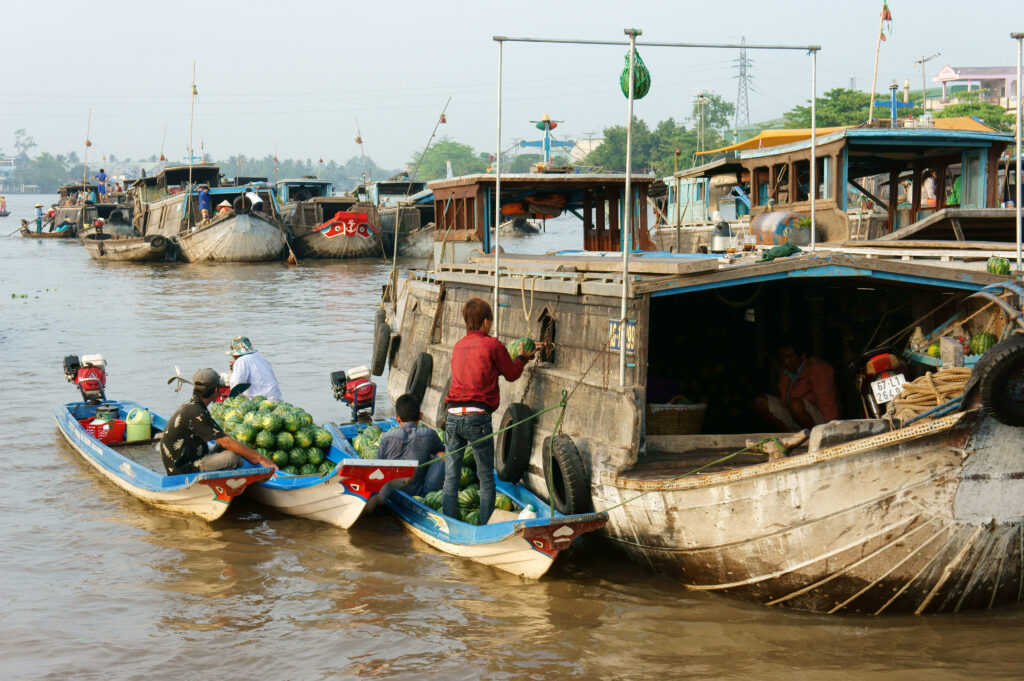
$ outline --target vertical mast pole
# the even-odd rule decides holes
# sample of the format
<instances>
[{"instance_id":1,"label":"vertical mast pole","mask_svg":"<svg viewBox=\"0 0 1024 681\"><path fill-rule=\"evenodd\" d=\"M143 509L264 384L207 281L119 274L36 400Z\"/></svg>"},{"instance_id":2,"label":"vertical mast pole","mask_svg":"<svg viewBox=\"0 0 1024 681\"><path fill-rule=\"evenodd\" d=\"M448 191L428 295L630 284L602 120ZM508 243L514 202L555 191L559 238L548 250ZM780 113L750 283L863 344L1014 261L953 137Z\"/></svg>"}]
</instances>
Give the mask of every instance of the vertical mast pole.
<instances>
[{"instance_id":1,"label":"vertical mast pole","mask_svg":"<svg viewBox=\"0 0 1024 681\"><path fill-rule=\"evenodd\" d=\"M1016 95L1016 179L1015 215L1017 250L1017 276L1022 277L1022 179L1021 175L1022 165L1022 93L1021 89L1022 69L1022 42L1024 42L1024 33L1017 32L1010 35L1017 41L1017 72Z\"/></svg>"},{"instance_id":2,"label":"vertical mast pole","mask_svg":"<svg viewBox=\"0 0 1024 681\"><path fill-rule=\"evenodd\" d=\"M186 202L186 221L190 226L191 215L192 193L192 176L194 156L193 147L194 102L197 91L195 80L196 64L194 60L193 65L193 77L191 97L190 116L189 143L189 175Z\"/></svg>"},{"instance_id":3,"label":"vertical mast pole","mask_svg":"<svg viewBox=\"0 0 1024 681\"><path fill-rule=\"evenodd\" d=\"M500 308L499 293L500 259L501 173L501 134L502 112L502 55L503 41L498 40L498 72L497 95L497 118L495 172L494 221L494 241L493 245L494 257L494 306L493 310L494 322L493 326L495 338L499 338L500 326Z\"/></svg>"},{"instance_id":4,"label":"vertical mast pole","mask_svg":"<svg viewBox=\"0 0 1024 681\"><path fill-rule=\"evenodd\" d=\"M631 182L632 160L632 126L635 78L635 44L637 35L641 35L642 31L635 29L625 29L624 33L628 35L630 40L628 89L627 98L627 136L624 215L624 224L620 230L622 254L622 284L619 335L620 356L619 361L619 382L621 388L625 386L627 324L628 273L629 255L632 245L632 189Z\"/></svg>"},{"instance_id":5,"label":"vertical mast pole","mask_svg":"<svg viewBox=\"0 0 1024 681\"><path fill-rule=\"evenodd\" d=\"M870 95L868 122L869 125L873 117L874 100L877 76L879 53L882 40L882 33L884 26L884 11L880 13L880 19L874 61L874 65L871 90Z\"/></svg>"},{"instance_id":6,"label":"vertical mast pole","mask_svg":"<svg viewBox=\"0 0 1024 681\"><path fill-rule=\"evenodd\" d=\"M91 107L89 110L87 122L87 131L83 161L83 192L87 183L87 167L88 149L91 144L89 137L91 128Z\"/></svg>"},{"instance_id":7,"label":"vertical mast pole","mask_svg":"<svg viewBox=\"0 0 1024 681\"><path fill-rule=\"evenodd\" d=\"M816 210L817 188L816 155L816 50L811 50L811 135L810 185L809 192L811 201L810 214L811 221L810 250L814 251L816 247Z\"/></svg>"}]
</instances>

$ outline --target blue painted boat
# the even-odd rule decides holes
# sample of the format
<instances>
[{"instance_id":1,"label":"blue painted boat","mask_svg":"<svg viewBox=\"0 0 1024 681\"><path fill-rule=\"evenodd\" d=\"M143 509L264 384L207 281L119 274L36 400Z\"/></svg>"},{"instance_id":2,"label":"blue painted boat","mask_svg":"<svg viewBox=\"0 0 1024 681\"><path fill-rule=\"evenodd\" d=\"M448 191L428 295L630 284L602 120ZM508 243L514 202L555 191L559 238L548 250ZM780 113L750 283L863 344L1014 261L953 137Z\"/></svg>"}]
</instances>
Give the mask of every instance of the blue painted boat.
<instances>
[{"instance_id":1,"label":"blue painted boat","mask_svg":"<svg viewBox=\"0 0 1024 681\"><path fill-rule=\"evenodd\" d=\"M215 520L224 514L231 502L251 484L271 478L273 469L248 465L240 469L178 475L166 475L159 455L152 440L135 443L121 443L105 444L87 430L85 425L94 418L98 407L113 407L118 409L118 419L124 419L132 409L147 409L136 402L107 400L97 404L74 402L54 408L54 416L61 434L78 453L102 475L132 495L154 506L168 510L196 515L206 520ZM166 425L166 418L150 411L154 433L162 431Z\"/></svg>"},{"instance_id":2,"label":"blue painted boat","mask_svg":"<svg viewBox=\"0 0 1024 681\"><path fill-rule=\"evenodd\" d=\"M390 489L384 496L384 504L396 514L401 524L415 536L441 551L476 561L526 578L537 579L545 574L561 551L565 550L579 536L603 527L609 518L606 513L563 515L557 512L552 516L546 503L522 486L495 479L497 492L508 495L518 508L513 512L495 509L489 523L483 526L474 525L444 515L410 496L400 489ZM518 512L530 504L537 510L537 518L518 519ZM359 426L340 426L340 433L349 440L358 434ZM398 423L393 419L373 422L384 429L394 427Z\"/></svg>"}]
</instances>

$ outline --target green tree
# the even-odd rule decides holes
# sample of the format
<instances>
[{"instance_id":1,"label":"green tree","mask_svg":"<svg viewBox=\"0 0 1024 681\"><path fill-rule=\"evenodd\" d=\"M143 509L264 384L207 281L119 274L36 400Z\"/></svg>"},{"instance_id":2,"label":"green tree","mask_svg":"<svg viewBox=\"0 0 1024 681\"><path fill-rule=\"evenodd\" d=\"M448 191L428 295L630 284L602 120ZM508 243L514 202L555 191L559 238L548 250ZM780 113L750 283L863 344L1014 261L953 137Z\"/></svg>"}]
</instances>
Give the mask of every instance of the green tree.
<instances>
[{"instance_id":1,"label":"green tree","mask_svg":"<svg viewBox=\"0 0 1024 681\"><path fill-rule=\"evenodd\" d=\"M1003 108L997 105L978 101L980 102L965 102L949 105L933 114L937 118L962 117L974 117L979 119L986 125L997 130L1009 132L1014 129L1014 115L1006 112Z\"/></svg>"},{"instance_id":2,"label":"green tree","mask_svg":"<svg viewBox=\"0 0 1024 681\"><path fill-rule=\"evenodd\" d=\"M73 177L61 162L51 154L44 152L35 158L29 160L13 173L15 182L40 186L40 191L46 193L55 193L58 187L70 181Z\"/></svg>"},{"instance_id":3,"label":"green tree","mask_svg":"<svg viewBox=\"0 0 1024 681\"><path fill-rule=\"evenodd\" d=\"M470 146L445 137L429 147L425 153L419 151L412 156L410 167L417 168L416 179L427 181L445 177L447 173L447 162L451 161L454 175L466 175L484 172L488 165L488 153L478 155Z\"/></svg>"},{"instance_id":4,"label":"green tree","mask_svg":"<svg viewBox=\"0 0 1024 681\"><path fill-rule=\"evenodd\" d=\"M25 129L19 129L14 132L15 138L15 142L14 144L20 155L27 157L27 152L31 149L37 146L33 138L29 135Z\"/></svg>"},{"instance_id":5,"label":"green tree","mask_svg":"<svg viewBox=\"0 0 1024 681\"><path fill-rule=\"evenodd\" d=\"M652 172L660 177L672 174L676 161L675 150L680 150L679 167L689 167L693 162L693 155L697 150L697 135L695 130L688 130L671 118L658 123L652 132L643 120L636 119L633 126L633 172ZM585 161L586 165L597 166L609 171L625 172L626 126L612 126L604 130L604 141L588 155ZM706 142L707 146L717 146L722 140L718 133L712 130L707 133ZM698 158L697 163L703 162Z\"/></svg>"},{"instance_id":6,"label":"green tree","mask_svg":"<svg viewBox=\"0 0 1024 681\"><path fill-rule=\"evenodd\" d=\"M843 88L833 88L816 100L817 126L828 127L860 124L867 120L871 96L865 92ZM784 126L794 128L811 128L811 113L809 105L795 107L783 115Z\"/></svg>"},{"instance_id":7,"label":"green tree","mask_svg":"<svg viewBox=\"0 0 1024 681\"><path fill-rule=\"evenodd\" d=\"M512 174L519 173L526 173L530 172L531 167L540 162L543 158L542 154L526 153L528 154L520 154L510 161L506 167L503 163L502 170L503 173L507 172Z\"/></svg>"},{"instance_id":8,"label":"green tree","mask_svg":"<svg viewBox=\"0 0 1024 681\"><path fill-rule=\"evenodd\" d=\"M694 101L690 117L696 127L700 120L701 110L703 110L703 120L705 128L705 138L708 139L707 131L711 130L717 133L720 140L723 133L731 127L730 122L735 110L734 104L726 101L718 94L711 92L707 92L699 95Z\"/></svg>"}]
</instances>

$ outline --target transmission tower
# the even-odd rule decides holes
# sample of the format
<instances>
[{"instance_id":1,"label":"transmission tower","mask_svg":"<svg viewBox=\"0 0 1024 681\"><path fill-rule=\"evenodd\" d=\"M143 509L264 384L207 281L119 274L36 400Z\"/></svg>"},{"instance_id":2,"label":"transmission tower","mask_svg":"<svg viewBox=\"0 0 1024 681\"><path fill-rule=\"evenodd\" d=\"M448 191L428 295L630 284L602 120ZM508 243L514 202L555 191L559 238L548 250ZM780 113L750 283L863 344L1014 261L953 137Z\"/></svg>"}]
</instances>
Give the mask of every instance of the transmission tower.
<instances>
[{"instance_id":1,"label":"transmission tower","mask_svg":"<svg viewBox=\"0 0 1024 681\"><path fill-rule=\"evenodd\" d=\"M747 52L745 48L741 48L739 59L734 61L738 67L738 87L735 110L734 128L738 129L741 125L749 125L750 120L749 111L748 88L750 79L747 68L752 66L752 60L747 58ZM745 44L745 36L741 38L741 44Z\"/></svg>"}]
</instances>

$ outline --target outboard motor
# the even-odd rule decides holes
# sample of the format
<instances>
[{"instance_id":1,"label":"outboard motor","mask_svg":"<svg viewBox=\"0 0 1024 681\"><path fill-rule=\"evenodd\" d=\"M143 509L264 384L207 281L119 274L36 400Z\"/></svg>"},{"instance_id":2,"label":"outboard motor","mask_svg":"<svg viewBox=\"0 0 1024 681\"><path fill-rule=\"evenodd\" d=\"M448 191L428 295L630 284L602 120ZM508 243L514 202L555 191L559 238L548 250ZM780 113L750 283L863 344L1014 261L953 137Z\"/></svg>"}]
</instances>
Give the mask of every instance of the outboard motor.
<instances>
[{"instance_id":1,"label":"outboard motor","mask_svg":"<svg viewBox=\"0 0 1024 681\"><path fill-rule=\"evenodd\" d=\"M64 371L67 381L74 383L78 386L82 395L83 401L90 403L97 404L105 399L106 363L102 355L84 355L80 357L76 356L65 356L64 361Z\"/></svg>"},{"instance_id":2,"label":"outboard motor","mask_svg":"<svg viewBox=\"0 0 1024 681\"><path fill-rule=\"evenodd\" d=\"M362 420L368 420L372 417L375 408L376 386L370 379L370 372L367 366L361 366L349 370L332 372L331 377L333 395L335 399L350 406L352 414L351 419L353 423Z\"/></svg>"}]
</instances>

